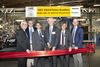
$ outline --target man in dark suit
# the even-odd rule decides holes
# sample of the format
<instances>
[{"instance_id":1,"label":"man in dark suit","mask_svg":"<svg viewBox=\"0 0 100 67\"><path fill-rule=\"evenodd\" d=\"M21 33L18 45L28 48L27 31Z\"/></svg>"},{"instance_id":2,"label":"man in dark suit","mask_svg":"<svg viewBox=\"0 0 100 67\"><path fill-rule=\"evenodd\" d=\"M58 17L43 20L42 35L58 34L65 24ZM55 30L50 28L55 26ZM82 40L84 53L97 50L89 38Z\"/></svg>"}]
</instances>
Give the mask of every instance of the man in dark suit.
<instances>
[{"instance_id":1,"label":"man in dark suit","mask_svg":"<svg viewBox=\"0 0 100 67\"><path fill-rule=\"evenodd\" d=\"M73 23L72 21L73 25L72 32L73 44L73 48L77 50L78 48L82 48L83 34L83 29L77 25L79 24L79 23L77 19L73 19ZM83 65L82 54L80 53L75 54L73 55L75 67L83 67Z\"/></svg>"},{"instance_id":2,"label":"man in dark suit","mask_svg":"<svg viewBox=\"0 0 100 67\"><path fill-rule=\"evenodd\" d=\"M59 29L55 26L54 25L55 19L53 18L48 18L47 20L49 25L50 26L46 27L44 37L46 43L49 50L56 50L57 48L58 43L59 45L59 41L60 37L59 39L60 35L59 37L60 33ZM55 60L57 60L56 57L57 56L52 56L54 57L49 57L50 67L57 67L57 61Z\"/></svg>"},{"instance_id":3,"label":"man in dark suit","mask_svg":"<svg viewBox=\"0 0 100 67\"><path fill-rule=\"evenodd\" d=\"M28 36L30 40L30 46L32 43L32 31L33 33L36 29L33 25L33 21L31 20L28 21L28 26L26 30Z\"/></svg>"},{"instance_id":4,"label":"man in dark suit","mask_svg":"<svg viewBox=\"0 0 100 67\"><path fill-rule=\"evenodd\" d=\"M27 27L27 22L26 21L22 21L21 24L21 29L17 31L16 35L17 47L17 52L23 52L27 51L25 52L30 53L29 48L30 48L29 43L30 45L29 40L27 33L25 31ZM19 58L18 61L18 67L26 67L26 60L27 62L26 58Z\"/></svg>"},{"instance_id":5,"label":"man in dark suit","mask_svg":"<svg viewBox=\"0 0 100 67\"><path fill-rule=\"evenodd\" d=\"M33 28L33 23L35 23L31 20L28 21L28 26L26 30L28 37L30 41L30 50L32 51L33 50L32 45L32 33L36 30L34 26ZM33 59L29 58L27 60L27 66L30 67L34 64L33 61Z\"/></svg>"},{"instance_id":6,"label":"man in dark suit","mask_svg":"<svg viewBox=\"0 0 100 67\"><path fill-rule=\"evenodd\" d=\"M41 31L42 24L41 26L41 23L37 22L36 25L37 30L34 32L32 37L33 39L32 38L32 43L33 51L43 51L45 48L44 33L42 29ZM40 57L40 61L41 67L45 67L44 58ZM38 67L38 62L39 58L37 57L38 58L34 58L34 67Z\"/></svg>"},{"instance_id":7,"label":"man in dark suit","mask_svg":"<svg viewBox=\"0 0 100 67\"><path fill-rule=\"evenodd\" d=\"M58 47L60 49L69 49L70 52L72 50L71 46L72 48L72 40L71 33L67 28L67 23L65 22L61 22L61 30L60 39L60 43ZM61 67L69 67L69 62L70 58L69 55L64 55L60 56L61 63Z\"/></svg>"}]
</instances>

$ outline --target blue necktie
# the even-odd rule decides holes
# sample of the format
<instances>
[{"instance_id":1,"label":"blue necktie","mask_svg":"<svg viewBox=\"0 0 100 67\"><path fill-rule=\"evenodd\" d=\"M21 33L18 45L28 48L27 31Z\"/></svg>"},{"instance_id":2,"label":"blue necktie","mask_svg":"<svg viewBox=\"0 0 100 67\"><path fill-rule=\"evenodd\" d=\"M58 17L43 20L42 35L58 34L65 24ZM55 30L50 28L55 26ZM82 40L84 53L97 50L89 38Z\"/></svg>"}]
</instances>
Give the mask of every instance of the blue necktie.
<instances>
[{"instance_id":1,"label":"blue necktie","mask_svg":"<svg viewBox=\"0 0 100 67\"><path fill-rule=\"evenodd\" d=\"M52 39L52 29L50 27L49 32L49 43L51 43Z\"/></svg>"},{"instance_id":2,"label":"blue necktie","mask_svg":"<svg viewBox=\"0 0 100 67\"><path fill-rule=\"evenodd\" d=\"M30 36L30 43L32 43L32 29L29 30Z\"/></svg>"}]
</instances>

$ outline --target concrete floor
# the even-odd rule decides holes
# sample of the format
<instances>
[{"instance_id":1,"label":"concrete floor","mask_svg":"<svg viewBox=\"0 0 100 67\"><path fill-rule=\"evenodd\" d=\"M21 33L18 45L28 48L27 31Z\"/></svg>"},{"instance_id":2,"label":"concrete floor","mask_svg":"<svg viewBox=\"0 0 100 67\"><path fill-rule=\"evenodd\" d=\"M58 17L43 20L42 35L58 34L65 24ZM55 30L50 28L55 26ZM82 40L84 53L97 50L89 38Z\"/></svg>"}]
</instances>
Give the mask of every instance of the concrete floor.
<instances>
[{"instance_id":1,"label":"concrete floor","mask_svg":"<svg viewBox=\"0 0 100 67\"><path fill-rule=\"evenodd\" d=\"M86 53L85 55L84 53L83 57L84 67L100 67L100 47L96 47L96 49L95 54L92 54L91 57L90 61L91 61L89 66L89 58ZM0 67L17 67L17 59L0 59ZM70 58L70 67L74 67L72 55ZM46 67L50 67L48 65L48 59L46 57L45 61ZM57 61L58 59L58 65L57 63L58 66L56 67L60 67L60 63L58 58ZM40 65L38 66L40 67Z\"/></svg>"},{"instance_id":2,"label":"concrete floor","mask_svg":"<svg viewBox=\"0 0 100 67\"><path fill-rule=\"evenodd\" d=\"M92 67L100 67L100 46L98 47L96 47L96 49L95 53L92 57Z\"/></svg>"}]
</instances>

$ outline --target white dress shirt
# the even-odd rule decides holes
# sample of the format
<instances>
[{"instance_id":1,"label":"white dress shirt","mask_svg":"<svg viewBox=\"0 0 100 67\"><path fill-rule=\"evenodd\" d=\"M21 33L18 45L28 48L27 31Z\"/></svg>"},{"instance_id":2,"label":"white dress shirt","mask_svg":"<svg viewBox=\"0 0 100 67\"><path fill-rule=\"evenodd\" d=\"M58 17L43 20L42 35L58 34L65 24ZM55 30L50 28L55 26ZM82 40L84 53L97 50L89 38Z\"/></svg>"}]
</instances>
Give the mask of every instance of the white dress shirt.
<instances>
[{"instance_id":1,"label":"white dress shirt","mask_svg":"<svg viewBox=\"0 0 100 67\"><path fill-rule=\"evenodd\" d=\"M34 32L34 28L33 27L29 27L29 32L31 28L33 33Z\"/></svg>"},{"instance_id":2,"label":"white dress shirt","mask_svg":"<svg viewBox=\"0 0 100 67\"><path fill-rule=\"evenodd\" d=\"M64 46L65 44L65 30L63 31L61 31L60 40L60 45L62 45L62 32L64 35Z\"/></svg>"},{"instance_id":3,"label":"white dress shirt","mask_svg":"<svg viewBox=\"0 0 100 67\"><path fill-rule=\"evenodd\" d=\"M76 25L73 29L72 34L73 39L73 43L75 43L75 40L74 40L77 28L77 27Z\"/></svg>"},{"instance_id":4,"label":"white dress shirt","mask_svg":"<svg viewBox=\"0 0 100 67\"><path fill-rule=\"evenodd\" d=\"M53 31L53 26L50 26L49 28L49 32L50 30Z\"/></svg>"},{"instance_id":5,"label":"white dress shirt","mask_svg":"<svg viewBox=\"0 0 100 67\"><path fill-rule=\"evenodd\" d=\"M37 30L39 35L42 33L41 30Z\"/></svg>"}]
</instances>

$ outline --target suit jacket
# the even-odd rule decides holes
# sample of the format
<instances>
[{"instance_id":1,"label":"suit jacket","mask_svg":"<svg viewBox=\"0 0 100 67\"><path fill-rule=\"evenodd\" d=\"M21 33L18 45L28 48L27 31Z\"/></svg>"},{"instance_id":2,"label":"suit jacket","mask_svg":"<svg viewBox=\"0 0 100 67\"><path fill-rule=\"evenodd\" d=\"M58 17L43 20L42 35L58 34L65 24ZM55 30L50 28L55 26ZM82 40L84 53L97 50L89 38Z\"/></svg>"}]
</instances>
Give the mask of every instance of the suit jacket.
<instances>
[{"instance_id":1,"label":"suit jacket","mask_svg":"<svg viewBox=\"0 0 100 67\"><path fill-rule=\"evenodd\" d=\"M58 46L60 39L59 41L60 37L59 39L60 35L60 30L55 26L53 26L52 36L52 40L50 46L51 44L51 49L53 47L57 47L57 44ZM44 34L44 37L46 44L49 42L49 37L50 33L49 32L49 27L50 26L46 27Z\"/></svg>"},{"instance_id":2,"label":"suit jacket","mask_svg":"<svg viewBox=\"0 0 100 67\"><path fill-rule=\"evenodd\" d=\"M27 27L26 32L30 40L29 30L29 27ZM33 27L34 31L36 31L36 29L37 28Z\"/></svg>"},{"instance_id":3,"label":"suit jacket","mask_svg":"<svg viewBox=\"0 0 100 67\"><path fill-rule=\"evenodd\" d=\"M44 50L45 46L44 36L44 32L42 31L41 30L42 34L42 45L40 42L40 37L38 33L38 31L35 31L32 36L32 44L33 50Z\"/></svg>"},{"instance_id":4,"label":"suit jacket","mask_svg":"<svg viewBox=\"0 0 100 67\"><path fill-rule=\"evenodd\" d=\"M17 43L16 41L17 45L17 51L20 52L27 51L25 50L30 48L29 44L30 46L29 42L29 39L26 33L24 32L26 31L24 31L21 29L17 31L16 35L16 39Z\"/></svg>"},{"instance_id":5,"label":"suit jacket","mask_svg":"<svg viewBox=\"0 0 100 67\"><path fill-rule=\"evenodd\" d=\"M82 48L83 35L83 29L81 27L77 27L77 28L74 39L75 43L75 46L79 47L77 48ZM72 33L73 29L73 27L71 31Z\"/></svg>"},{"instance_id":6,"label":"suit jacket","mask_svg":"<svg viewBox=\"0 0 100 67\"><path fill-rule=\"evenodd\" d=\"M65 30L65 36L64 34L65 39L65 43L64 47L59 43L58 49L67 49L72 46L72 39L71 32L69 30ZM60 41L61 39L61 31L60 33Z\"/></svg>"}]
</instances>

